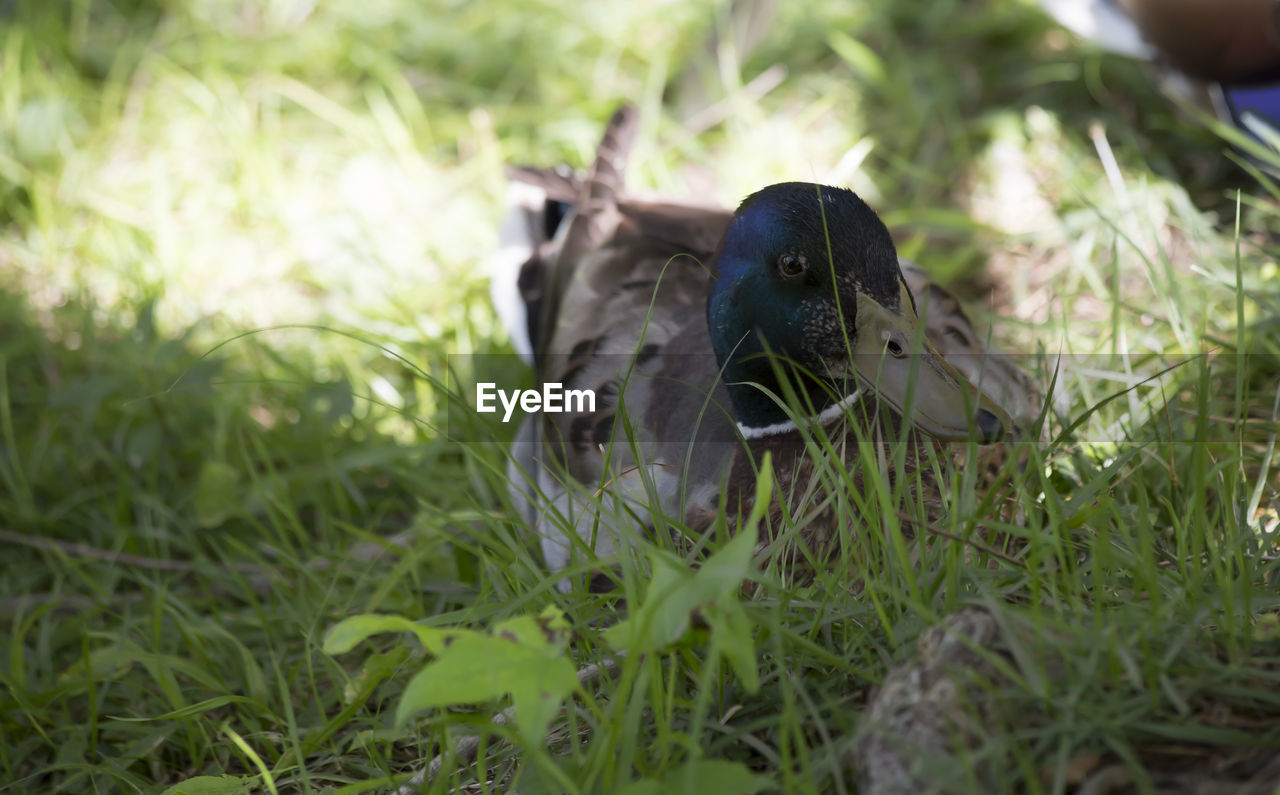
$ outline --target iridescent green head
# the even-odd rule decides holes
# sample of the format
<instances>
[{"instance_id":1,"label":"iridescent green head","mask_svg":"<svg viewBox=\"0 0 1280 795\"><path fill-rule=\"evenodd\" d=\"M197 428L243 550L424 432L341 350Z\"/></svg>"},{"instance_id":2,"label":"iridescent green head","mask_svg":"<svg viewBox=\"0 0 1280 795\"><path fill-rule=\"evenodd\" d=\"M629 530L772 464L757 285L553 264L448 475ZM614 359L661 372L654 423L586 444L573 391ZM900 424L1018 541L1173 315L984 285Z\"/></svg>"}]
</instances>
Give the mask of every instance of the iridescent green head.
<instances>
[{"instance_id":1,"label":"iridescent green head","mask_svg":"<svg viewBox=\"0 0 1280 795\"><path fill-rule=\"evenodd\" d=\"M708 324L713 345L740 424L757 429L788 421L787 413L757 385L780 394L775 366L766 350L812 376L797 376L791 383L815 410L821 411L860 389L873 391L900 412L909 413L914 426L938 438L996 440L1010 425L1005 413L985 399L925 341L913 299L901 273L891 235L878 217L853 191L807 183L785 183L767 187L747 198L735 213L717 257L718 279L708 300Z\"/></svg>"}]
</instances>

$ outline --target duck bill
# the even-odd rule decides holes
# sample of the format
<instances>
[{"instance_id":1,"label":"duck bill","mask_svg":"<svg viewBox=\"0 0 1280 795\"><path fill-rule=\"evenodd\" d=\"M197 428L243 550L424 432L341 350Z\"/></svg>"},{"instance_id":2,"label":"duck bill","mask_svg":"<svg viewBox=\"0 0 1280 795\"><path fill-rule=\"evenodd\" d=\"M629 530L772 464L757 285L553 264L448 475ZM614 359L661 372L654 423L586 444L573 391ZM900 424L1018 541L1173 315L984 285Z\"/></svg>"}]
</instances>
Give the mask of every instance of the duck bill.
<instances>
[{"instance_id":1,"label":"duck bill","mask_svg":"<svg viewBox=\"0 0 1280 795\"><path fill-rule=\"evenodd\" d=\"M1013 426L1007 413L982 394L925 339L922 326L904 289L902 314L889 310L863 294L858 295L853 365L860 384L870 389L910 421L915 428L939 439L951 441L974 439L982 443L995 442Z\"/></svg>"}]
</instances>

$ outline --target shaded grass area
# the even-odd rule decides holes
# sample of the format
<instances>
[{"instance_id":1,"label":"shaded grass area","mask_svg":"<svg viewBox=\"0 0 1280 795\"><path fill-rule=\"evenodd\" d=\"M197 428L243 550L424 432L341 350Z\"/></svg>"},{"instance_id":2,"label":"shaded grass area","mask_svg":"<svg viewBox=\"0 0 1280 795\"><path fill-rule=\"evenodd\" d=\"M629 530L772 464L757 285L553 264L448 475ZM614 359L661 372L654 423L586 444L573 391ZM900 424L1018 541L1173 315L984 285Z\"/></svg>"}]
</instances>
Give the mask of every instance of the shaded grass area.
<instances>
[{"instance_id":1,"label":"shaded grass area","mask_svg":"<svg viewBox=\"0 0 1280 795\"><path fill-rule=\"evenodd\" d=\"M6 709L6 779L38 789L60 786L143 787L181 776L180 769L235 768L241 763L219 727L232 708L240 732L288 731L277 719L320 725L342 691L342 673L306 653L335 610L342 611L355 581L377 578L382 595L369 594L370 603L401 611L434 601L433 610L453 608L466 593L451 557L421 565L430 543L405 554L394 539L413 523L414 493L432 501L445 516L454 491L420 488L417 466L458 455L428 448L410 449L377 433L370 418L354 416L351 387L343 381L324 383L293 357L271 380L209 357L199 363L186 340L158 338L145 323L126 329L100 326L86 309L73 303L53 313L52 328L75 338L74 346L47 338L48 330L6 299L3 364L5 517ZM154 707L170 719L135 722ZM42 772L27 767L31 759L42 757ZM180 763L162 749L178 751L187 761Z\"/></svg>"},{"instance_id":2,"label":"shaded grass area","mask_svg":"<svg viewBox=\"0 0 1280 795\"><path fill-rule=\"evenodd\" d=\"M927 627L965 604L980 603L1031 627L986 738L946 779L962 790L1064 791L1090 754L1151 771L1165 759L1278 746L1280 650L1274 449L1279 348L1276 195L1232 166L1214 132L1171 110L1137 67L1080 48L1022 2L780 4L750 32L771 4L573 5L244 2L30 2L4 5L0 109L0 588L3 605L0 777L24 791L156 791L193 776L233 775L227 790L358 791L404 780L460 737L480 733L479 763L448 762L429 789L544 791L598 791L696 782L701 759L740 762L720 782L749 769L785 791L851 791L851 752L869 691ZM448 356L507 351L487 301L482 262L494 245L504 161L584 164L604 118L621 97L640 103L647 124L634 162L636 184L732 201L772 180L821 179L850 184L883 211L904 252L951 281L984 273L999 290L997 337L1048 381L1059 350L1102 365L1059 372L1063 402L1049 418L1053 444L1020 446L983 468L935 461L951 508L943 525L912 539L898 515L915 509L894 489L847 500L845 537L812 583L795 580L780 548L751 563L740 625L697 627L582 686L543 747L493 719L504 698L392 719L410 680L432 657L402 635L327 655L322 638L339 619L366 613L400 614L430 627L488 627L557 605L567 614L574 669L613 658L619 646L601 633L619 614L611 598L557 594L529 536L508 519L500 444L454 445L444 437ZM647 604L654 557L679 559L646 543L617 563L627 605ZM508 429L480 424L451 432L502 442ZM797 503L775 533L801 533L807 506ZM1118 395L1134 381L1199 353L1169 375ZM759 689L737 667L745 643ZM722 549L728 521L705 544ZM770 68L782 82L761 94Z\"/></svg>"}]
</instances>

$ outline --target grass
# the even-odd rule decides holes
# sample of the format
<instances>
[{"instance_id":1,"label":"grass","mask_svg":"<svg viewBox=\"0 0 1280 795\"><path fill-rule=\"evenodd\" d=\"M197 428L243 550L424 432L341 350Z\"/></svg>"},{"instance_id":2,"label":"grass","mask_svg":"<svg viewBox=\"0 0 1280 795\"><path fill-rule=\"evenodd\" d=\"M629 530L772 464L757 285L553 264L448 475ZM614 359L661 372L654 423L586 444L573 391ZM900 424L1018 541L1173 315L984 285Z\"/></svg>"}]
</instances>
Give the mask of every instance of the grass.
<instances>
[{"instance_id":1,"label":"grass","mask_svg":"<svg viewBox=\"0 0 1280 795\"><path fill-rule=\"evenodd\" d=\"M564 791L664 791L717 785L801 792L855 790L851 756L869 692L927 628L966 604L986 605L1011 627L1007 682L992 695L986 731L947 779L959 791L1064 791L1087 759L1126 764L1143 790L1176 760L1280 745L1280 553L1277 549L1278 190L1235 165L1219 130L1161 99L1140 67L1084 48L1021 1L778 4L775 18L751 32L751 4L473 4L270 0L18 0L0 7L0 558L0 777L11 791L160 791L199 776L218 777L225 791L365 791L404 781L461 736L478 736L477 763L447 763L428 791ZM505 162L585 164L609 110L623 97L639 103L645 119L631 177L636 185L732 202L772 180L817 179L849 184L882 212L901 247L996 318L996 339L1048 380L1057 353L1067 353L1046 445L1022 445L987 469L936 460L951 508L941 532L914 540L900 530L901 491L849 494L840 556L808 583L794 580L779 551L747 564L733 554L727 518L707 544L725 565L688 572L674 551L642 548L621 560L621 593L649 623L628 637L603 629L619 616L610 598L557 592L528 533L509 519L499 424L448 430L499 443L456 444L445 435L450 357L492 354L505 378L522 379L488 303L483 262L495 246ZM446 630L489 652L501 624L550 672L616 660L616 671L556 690L575 694L542 743L523 723L494 720L525 680L518 675L464 698L412 690L417 672L493 663L425 651ZM419 632L368 638L340 652L325 635L346 618L373 613L411 618ZM554 606L565 626L541 639L528 622ZM646 585L658 575L681 598L665 606ZM404 698L428 708L395 722ZM795 504L788 532L802 530L804 504ZM694 606L708 625L682 631Z\"/></svg>"}]
</instances>

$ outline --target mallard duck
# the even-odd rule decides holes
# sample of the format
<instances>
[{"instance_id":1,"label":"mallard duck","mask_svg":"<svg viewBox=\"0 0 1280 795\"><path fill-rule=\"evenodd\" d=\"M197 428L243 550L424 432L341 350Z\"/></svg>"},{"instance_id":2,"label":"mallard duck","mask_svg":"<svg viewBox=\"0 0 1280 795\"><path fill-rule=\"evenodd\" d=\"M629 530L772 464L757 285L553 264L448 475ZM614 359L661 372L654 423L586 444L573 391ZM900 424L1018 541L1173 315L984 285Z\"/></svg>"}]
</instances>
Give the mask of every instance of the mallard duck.
<instances>
[{"instance_id":1,"label":"mallard duck","mask_svg":"<svg viewBox=\"0 0 1280 795\"><path fill-rule=\"evenodd\" d=\"M509 476L521 519L537 530L548 567L555 573L568 566L576 548L603 557L615 553L630 531L600 505L637 507L630 515L651 526L653 508L695 530L707 525L725 500L733 513L752 495L759 459L768 450L784 493L801 489L814 471L803 438L812 431L865 440L869 431L915 446L969 438L987 444L1009 435L1036 413L1027 379L1009 359L985 350L957 302L913 264L899 259L889 232L873 210L849 189L795 182L770 185L747 197L735 211L630 195L624 191L624 164L636 128L636 112L627 106L615 113L585 178L551 170L513 169L514 181L536 188L509 222L505 235L525 238L494 285L494 297L518 351L532 362L538 382L595 393L592 410L526 416L512 447ZM816 544L831 533L819 520L806 542Z\"/></svg>"}]
</instances>

